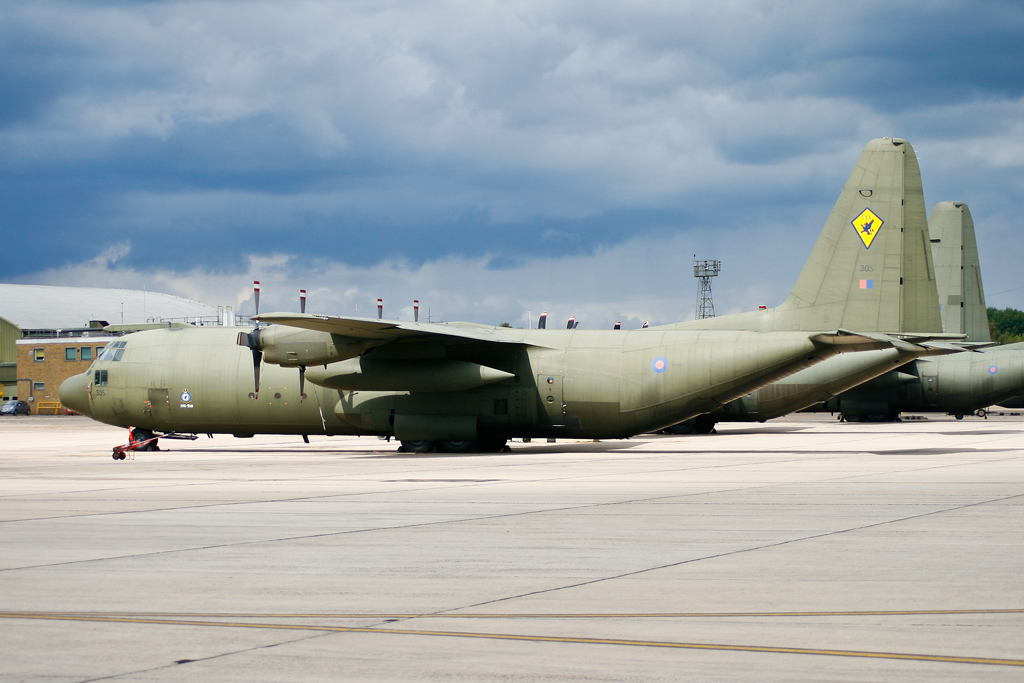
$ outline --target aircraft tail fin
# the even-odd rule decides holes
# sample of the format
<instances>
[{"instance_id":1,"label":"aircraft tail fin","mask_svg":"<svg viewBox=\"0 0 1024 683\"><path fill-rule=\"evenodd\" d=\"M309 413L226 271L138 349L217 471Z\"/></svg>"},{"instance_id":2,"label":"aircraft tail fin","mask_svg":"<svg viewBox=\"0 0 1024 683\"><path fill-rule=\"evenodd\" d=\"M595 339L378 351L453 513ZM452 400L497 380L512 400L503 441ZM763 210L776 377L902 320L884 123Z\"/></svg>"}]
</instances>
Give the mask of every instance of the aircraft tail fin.
<instances>
[{"instance_id":1,"label":"aircraft tail fin","mask_svg":"<svg viewBox=\"0 0 1024 683\"><path fill-rule=\"evenodd\" d=\"M973 221L968 205L962 202L945 201L936 204L929 218L929 225L944 332L966 334L969 341L984 342L990 341L986 304L983 290L978 249Z\"/></svg>"},{"instance_id":2,"label":"aircraft tail fin","mask_svg":"<svg viewBox=\"0 0 1024 683\"><path fill-rule=\"evenodd\" d=\"M938 332L942 330L920 171L912 145L905 140L884 138L870 141L863 150L826 223L788 299L773 311L773 329L825 329L837 327L867 332Z\"/></svg>"}]
</instances>

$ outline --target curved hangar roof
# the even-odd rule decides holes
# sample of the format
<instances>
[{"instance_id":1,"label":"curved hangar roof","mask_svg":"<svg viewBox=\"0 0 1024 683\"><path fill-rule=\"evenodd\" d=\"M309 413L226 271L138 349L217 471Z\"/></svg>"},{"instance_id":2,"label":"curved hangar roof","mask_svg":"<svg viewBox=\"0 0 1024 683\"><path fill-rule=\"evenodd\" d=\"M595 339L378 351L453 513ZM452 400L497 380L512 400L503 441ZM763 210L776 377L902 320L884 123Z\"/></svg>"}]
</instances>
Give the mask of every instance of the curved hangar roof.
<instances>
[{"instance_id":1,"label":"curved hangar roof","mask_svg":"<svg viewBox=\"0 0 1024 683\"><path fill-rule=\"evenodd\" d=\"M100 320L112 324L170 320L193 321L197 318L209 318L218 316L217 308L195 301L157 292L139 290L32 285L0 284L0 315L23 330L87 329L90 320Z\"/></svg>"}]
</instances>

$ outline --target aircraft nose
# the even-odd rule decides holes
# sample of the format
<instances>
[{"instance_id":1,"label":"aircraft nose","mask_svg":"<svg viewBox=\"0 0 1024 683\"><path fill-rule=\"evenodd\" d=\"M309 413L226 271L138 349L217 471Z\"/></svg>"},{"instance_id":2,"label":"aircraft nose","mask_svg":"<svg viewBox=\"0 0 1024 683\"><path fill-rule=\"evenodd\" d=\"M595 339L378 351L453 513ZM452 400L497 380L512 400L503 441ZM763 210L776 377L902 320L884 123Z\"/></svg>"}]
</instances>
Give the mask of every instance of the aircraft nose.
<instances>
[{"instance_id":1,"label":"aircraft nose","mask_svg":"<svg viewBox=\"0 0 1024 683\"><path fill-rule=\"evenodd\" d=\"M74 411L91 417L91 409L87 390L87 386L89 379L89 373L83 373L69 378L62 383L59 389L58 396L62 405Z\"/></svg>"}]
</instances>

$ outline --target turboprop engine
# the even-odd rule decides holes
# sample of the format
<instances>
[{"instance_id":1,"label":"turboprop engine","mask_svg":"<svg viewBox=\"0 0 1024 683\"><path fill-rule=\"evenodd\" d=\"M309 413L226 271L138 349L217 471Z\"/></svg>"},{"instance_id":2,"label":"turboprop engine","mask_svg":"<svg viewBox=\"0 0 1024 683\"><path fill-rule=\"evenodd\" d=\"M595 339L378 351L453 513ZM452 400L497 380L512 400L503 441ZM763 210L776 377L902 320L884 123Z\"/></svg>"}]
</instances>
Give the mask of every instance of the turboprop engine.
<instances>
[{"instance_id":1,"label":"turboprop engine","mask_svg":"<svg viewBox=\"0 0 1024 683\"><path fill-rule=\"evenodd\" d=\"M377 340L359 339L312 330L301 329L277 325L273 325L248 332L240 332L238 336L238 344L263 353L264 359L268 362L286 367L297 367L326 364L355 357L380 344Z\"/></svg>"},{"instance_id":2,"label":"turboprop engine","mask_svg":"<svg viewBox=\"0 0 1024 683\"><path fill-rule=\"evenodd\" d=\"M304 387L306 367L312 365L325 365L338 361L353 358L380 344L380 340L360 339L325 332L274 325L266 328L257 328L250 332L239 332L237 339L237 344L252 349L254 372L254 397L259 395L260 369L262 360L285 367L299 368L300 376L300 396L305 399Z\"/></svg>"}]
</instances>

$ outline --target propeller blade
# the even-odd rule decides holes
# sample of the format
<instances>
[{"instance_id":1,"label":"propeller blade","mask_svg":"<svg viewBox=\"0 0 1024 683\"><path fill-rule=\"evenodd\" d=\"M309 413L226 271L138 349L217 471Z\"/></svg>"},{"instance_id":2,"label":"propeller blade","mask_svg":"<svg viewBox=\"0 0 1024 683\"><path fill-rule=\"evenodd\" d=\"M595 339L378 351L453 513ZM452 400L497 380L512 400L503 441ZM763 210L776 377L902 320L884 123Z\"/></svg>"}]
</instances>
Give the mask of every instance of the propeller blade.
<instances>
[{"instance_id":1,"label":"propeller blade","mask_svg":"<svg viewBox=\"0 0 1024 683\"><path fill-rule=\"evenodd\" d=\"M301 288L300 293L300 312L304 314L306 310L306 290Z\"/></svg>"},{"instance_id":2,"label":"propeller blade","mask_svg":"<svg viewBox=\"0 0 1024 683\"><path fill-rule=\"evenodd\" d=\"M251 397L254 398L258 396L260 380L260 375L263 353L260 347L259 337L260 333L258 328L250 332L238 332L237 344L251 349L253 357L254 373L254 382L255 390Z\"/></svg>"},{"instance_id":3,"label":"propeller blade","mask_svg":"<svg viewBox=\"0 0 1024 683\"><path fill-rule=\"evenodd\" d=\"M255 312L255 316L259 315L260 291L260 285L259 281L254 281Z\"/></svg>"},{"instance_id":4,"label":"propeller blade","mask_svg":"<svg viewBox=\"0 0 1024 683\"><path fill-rule=\"evenodd\" d=\"M262 362L263 352L256 348L252 349L254 372L254 378L255 396L258 396L260 384L261 364Z\"/></svg>"},{"instance_id":5,"label":"propeller blade","mask_svg":"<svg viewBox=\"0 0 1024 683\"><path fill-rule=\"evenodd\" d=\"M299 366L299 380L300 396L300 400L304 400L308 397L304 391L304 387L306 366Z\"/></svg>"}]
</instances>

